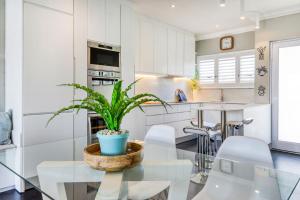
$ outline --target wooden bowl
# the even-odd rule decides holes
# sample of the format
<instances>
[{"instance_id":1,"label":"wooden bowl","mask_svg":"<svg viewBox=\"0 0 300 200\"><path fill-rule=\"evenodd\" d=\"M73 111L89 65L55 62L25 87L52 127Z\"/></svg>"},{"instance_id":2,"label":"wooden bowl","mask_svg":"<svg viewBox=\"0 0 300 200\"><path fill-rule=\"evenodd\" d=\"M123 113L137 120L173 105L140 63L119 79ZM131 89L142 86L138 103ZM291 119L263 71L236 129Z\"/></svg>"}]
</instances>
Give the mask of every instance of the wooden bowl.
<instances>
[{"instance_id":1,"label":"wooden bowl","mask_svg":"<svg viewBox=\"0 0 300 200\"><path fill-rule=\"evenodd\" d=\"M101 151L99 143L88 145L84 150L84 160L87 164L93 168L98 170L102 170L108 172L113 172L120 171L126 168L134 167L142 161L143 157L142 153L143 147L142 145L134 142L128 142L127 145L127 149L126 154L122 155L114 156L109 156L101 155Z\"/></svg>"}]
</instances>

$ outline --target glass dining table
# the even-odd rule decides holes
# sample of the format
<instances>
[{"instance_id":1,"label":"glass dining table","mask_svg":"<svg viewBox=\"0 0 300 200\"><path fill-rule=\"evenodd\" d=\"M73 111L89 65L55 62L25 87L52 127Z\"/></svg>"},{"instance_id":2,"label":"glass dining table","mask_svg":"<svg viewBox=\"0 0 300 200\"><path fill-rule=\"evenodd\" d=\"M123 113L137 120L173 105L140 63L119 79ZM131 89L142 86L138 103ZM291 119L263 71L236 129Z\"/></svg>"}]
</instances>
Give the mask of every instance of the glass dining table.
<instances>
[{"instance_id":1,"label":"glass dining table","mask_svg":"<svg viewBox=\"0 0 300 200\"><path fill-rule=\"evenodd\" d=\"M121 199L182 200L188 199L201 200L244 200L249 199L280 200L297 199L296 195L299 194L300 187L298 184L300 179L300 175L282 171L273 168L266 167L261 163L254 163L246 160L240 161L216 156L214 157L180 149L175 149L178 159L154 160L144 159L140 164L132 168L126 169L120 172L108 173L91 168L83 161L66 160L60 161L43 161L36 168L36 172L37 176L31 177L27 177L23 176L20 169L15 165L16 161L15 157L17 149L0 150L0 166L4 167L8 172L13 174L42 193L42 199L74 200L91 199L105 199L114 200ZM152 150L159 148L167 153L173 149L167 147L151 145Z\"/></svg>"}]
</instances>

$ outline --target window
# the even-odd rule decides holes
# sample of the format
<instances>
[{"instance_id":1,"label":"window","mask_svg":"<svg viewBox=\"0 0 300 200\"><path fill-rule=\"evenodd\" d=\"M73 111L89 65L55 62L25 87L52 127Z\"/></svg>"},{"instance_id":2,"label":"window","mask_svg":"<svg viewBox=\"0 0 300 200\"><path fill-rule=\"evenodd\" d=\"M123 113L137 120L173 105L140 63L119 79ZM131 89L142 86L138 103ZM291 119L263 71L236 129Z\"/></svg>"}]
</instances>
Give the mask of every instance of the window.
<instances>
[{"instance_id":1,"label":"window","mask_svg":"<svg viewBox=\"0 0 300 200\"><path fill-rule=\"evenodd\" d=\"M200 83L206 84L213 83L214 83L215 78L215 74L214 70L215 66L215 60L213 59L207 59L209 60L204 60L199 62L199 75Z\"/></svg>"},{"instance_id":2,"label":"window","mask_svg":"<svg viewBox=\"0 0 300 200\"><path fill-rule=\"evenodd\" d=\"M255 55L253 54L249 55L240 56L240 83L254 83L255 75Z\"/></svg>"},{"instance_id":3,"label":"window","mask_svg":"<svg viewBox=\"0 0 300 200\"><path fill-rule=\"evenodd\" d=\"M249 87L254 88L255 72L255 57L254 50L248 50L246 51L234 52L228 53L214 54L216 55L200 56L198 57L199 77L200 84L205 87L205 86L210 87Z\"/></svg>"},{"instance_id":4,"label":"window","mask_svg":"<svg viewBox=\"0 0 300 200\"><path fill-rule=\"evenodd\" d=\"M236 58L234 57L231 57L227 58L219 58L218 61L218 82L222 84L223 83L235 83L236 79Z\"/></svg>"},{"instance_id":5,"label":"window","mask_svg":"<svg viewBox=\"0 0 300 200\"><path fill-rule=\"evenodd\" d=\"M5 25L5 15L4 10L5 12L4 0L0 0L0 111L4 111L4 45L5 39L4 41Z\"/></svg>"}]
</instances>

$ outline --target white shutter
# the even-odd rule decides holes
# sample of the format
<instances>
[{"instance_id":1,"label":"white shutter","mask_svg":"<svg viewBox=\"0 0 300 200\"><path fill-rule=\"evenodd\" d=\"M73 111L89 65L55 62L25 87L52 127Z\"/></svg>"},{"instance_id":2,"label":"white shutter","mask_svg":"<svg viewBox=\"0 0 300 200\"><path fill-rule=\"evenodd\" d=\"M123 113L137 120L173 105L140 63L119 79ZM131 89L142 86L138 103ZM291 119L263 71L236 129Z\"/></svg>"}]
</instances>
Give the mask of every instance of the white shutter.
<instances>
[{"instance_id":1,"label":"white shutter","mask_svg":"<svg viewBox=\"0 0 300 200\"><path fill-rule=\"evenodd\" d=\"M205 84L212 84L214 83L215 75L214 69L215 65L215 60L213 59L208 59L206 60L200 60L199 63L199 77L200 83Z\"/></svg>"},{"instance_id":2,"label":"white shutter","mask_svg":"<svg viewBox=\"0 0 300 200\"><path fill-rule=\"evenodd\" d=\"M218 82L221 83L235 83L236 81L236 58L234 57L228 57L226 58L219 58L218 61Z\"/></svg>"},{"instance_id":3,"label":"white shutter","mask_svg":"<svg viewBox=\"0 0 300 200\"><path fill-rule=\"evenodd\" d=\"M240 83L252 83L254 82L255 74L255 56L253 53L252 55L248 55L242 56L240 58Z\"/></svg>"}]
</instances>

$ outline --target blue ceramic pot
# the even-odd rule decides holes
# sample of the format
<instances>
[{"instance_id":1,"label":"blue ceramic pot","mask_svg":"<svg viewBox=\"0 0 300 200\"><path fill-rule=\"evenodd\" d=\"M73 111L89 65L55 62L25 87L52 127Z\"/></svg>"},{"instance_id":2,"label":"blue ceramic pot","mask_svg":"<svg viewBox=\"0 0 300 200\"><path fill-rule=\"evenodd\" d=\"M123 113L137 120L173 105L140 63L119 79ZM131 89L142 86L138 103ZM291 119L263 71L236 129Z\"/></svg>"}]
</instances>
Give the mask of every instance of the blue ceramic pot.
<instances>
[{"instance_id":1,"label":"blue ceramic pot","mask_svg":"<svg viewBox=\"0 0 300 200\"><path fill-rule=\"evenodd\" d=\"M123 133L119 135L102 135L101 132L98 132L97 135L101 149L101 154L111 156L120 155L125 154L127 145L128 133L128 132Z\"/></svg>"}]
</instances>

